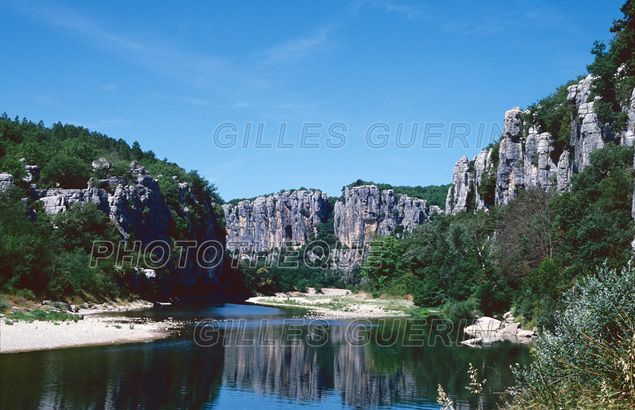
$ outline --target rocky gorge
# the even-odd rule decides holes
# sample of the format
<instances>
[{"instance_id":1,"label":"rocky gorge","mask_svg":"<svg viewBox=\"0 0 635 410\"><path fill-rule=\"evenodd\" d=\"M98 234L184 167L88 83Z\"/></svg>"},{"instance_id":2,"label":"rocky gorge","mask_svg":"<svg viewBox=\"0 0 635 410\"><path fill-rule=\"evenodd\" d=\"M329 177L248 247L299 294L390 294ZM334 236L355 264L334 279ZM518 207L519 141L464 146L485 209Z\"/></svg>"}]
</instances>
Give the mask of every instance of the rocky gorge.
<instances>
[{"instance_id":1,"label":"rocky gorge","mask_svg":"<svg viewBox=\"0 0 635 410\"><path fill-rule=\"evenodd\" d=\"M562 192L570 188L572 175L579 173L590 163L590 154L610 142L631 147L635 140L635 90L631 93L630 104L622 107L627 119L623 128L616 130L600 121L594 109L595 98L591 98L594 77L588 76L564 89L563 101L566 106L568 123L566 139L547 130L536 119L538 106L526 110L516 107L506 112L500 141L482 150L471 160L463 155L454 166L452 180L443 209L419 197L410 196L397 190L364 183L344 187L340 197L333 197L320 190L300 189L229 202L222 205L197 196L190 183L174 175L152 175L139 163L132 161L124 175L113 173L109 161L102 157L92 162L93 175L103 175L101 179L91 178L84 190L61 187L39 189L40 167L21 161L25 174L18 182L9 173L0 173L0 191L5 191L18 184L28 186L29 200L41 203L43 212L52 215L68 211L73 205L91 203L108 216L125 241L131 239L147 243L153 241L192 240L198 243L214 240L224 244L230 254L242 256L249 252L265 255L286 247L297 249L316 239L331 238L329 244L341 246L335 253L333 268L340 269L337 259L346 259L348 250L366 246L374 238L391 235L399 238L440 213L455 214L464 211L484 210L496 205L506 205L524 189L533 188ZM199 283L218 288L222 267L204 268L190 255L186 263L170 274L184 289L195 289ZM167 200L166 188L171 189L171 201ZM38 218L34 209L31 218ZM635 200L632 213L635 219Z\"/></svg>"}]
</instances>

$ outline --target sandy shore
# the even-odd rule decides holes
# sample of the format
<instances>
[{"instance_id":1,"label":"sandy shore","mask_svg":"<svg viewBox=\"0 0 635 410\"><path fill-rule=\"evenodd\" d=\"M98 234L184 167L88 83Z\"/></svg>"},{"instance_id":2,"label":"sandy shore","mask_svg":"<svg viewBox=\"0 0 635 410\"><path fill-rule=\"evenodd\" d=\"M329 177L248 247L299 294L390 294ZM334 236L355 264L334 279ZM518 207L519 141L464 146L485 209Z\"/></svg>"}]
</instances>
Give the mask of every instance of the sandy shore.
<instances>
[{"instance_id":1,"label":"sandy shore","mask_svg":"<svg viewBox=\"0 0 635 410\"><path fill-rule=\"evenodd\" d=\"M9 353L93 345L100 345L148 341L166 337L170 334L169 328L174 326L174 322L142 322L130 318L118 317L99 317L94 314L105 312L124 311L153 307L151 303L143 301L134 301L123 305L111 304L95 305L87 309L80 309L79 314L85 315L83 319L76 321L63 321L57 322L39 321L27 322L14 320L10 326L5 319L0 320L0 353Z\"/></svg>"},{"instance_id":2,"label":"sandy shore","mask_svg":"<svg viewBox=\"0 0 635 410\"><path fill-rule=\"evenodd\" d=\"M409 316L408 311L414 308L414 304L410 300L400 299L376 299L366 294L353 294L349 291L344 289L323 289L321 294L317 294L310 287L307 293L295 292L287 294L278 294L271 296L251 297L247 302L266 306L285 307L295 307L310 310L304 317L314 319L352 319L386 317Z\"/></svg>"},{"instance_id":3,"label":"sandy shore","mask_svg":"<svg viewBox=\"0 0 635 410\"><path fill-rule=\"evenodd\" d=\"M122 323L122 318L102 318L90 316L76 322L68 321L55 323L42 321L26 322L16 322L12 325L8 325L4 321L0 322L0 353L6 353L53 349L57 348L137 342L147 341L165 337L169 335L168 326L172 323L160 322L132 323Z\"/></svg>"}]
</instances>

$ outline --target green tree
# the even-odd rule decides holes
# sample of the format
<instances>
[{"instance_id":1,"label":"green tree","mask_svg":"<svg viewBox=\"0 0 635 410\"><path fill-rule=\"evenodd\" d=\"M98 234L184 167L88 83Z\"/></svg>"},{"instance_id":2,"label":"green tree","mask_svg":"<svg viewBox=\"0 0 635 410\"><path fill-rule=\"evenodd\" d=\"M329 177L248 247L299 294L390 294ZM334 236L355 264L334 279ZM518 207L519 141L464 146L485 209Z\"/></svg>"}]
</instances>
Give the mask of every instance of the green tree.
<instances>
[{"instance_id":1,"label":"green tree","mask_svg":"<svg viewBox=\"0 0 635 410\"><path fill-rule=\"evenodd\" d=\"M58 183L60 187L67 188L86 188L90 175L91 169L89 165L78 158L69 156L63 153L57 153L42 170L42 182L49 186L56 186Z\"/></svg>"}]
</instances>

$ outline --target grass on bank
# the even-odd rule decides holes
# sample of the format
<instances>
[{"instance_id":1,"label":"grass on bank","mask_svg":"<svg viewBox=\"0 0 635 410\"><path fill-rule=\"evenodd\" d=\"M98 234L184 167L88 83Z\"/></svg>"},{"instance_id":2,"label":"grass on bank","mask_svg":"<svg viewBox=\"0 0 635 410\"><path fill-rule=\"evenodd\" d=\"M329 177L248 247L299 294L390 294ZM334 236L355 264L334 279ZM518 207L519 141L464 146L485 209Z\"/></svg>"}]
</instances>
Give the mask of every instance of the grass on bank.
<instances>
[{"instance_id":1,"label":"grass on bank","mask_svg":"<svg viewBox=\"0 0 635 410\"><path fill-rule=\"evenodd\" d=\"M29 311L18 310L9 312L5 317L5 324L11 325L17 321L29 322L38 321L61 322L68 321L72 321L76 322L83 319L83 315L69 313L57 310L41 309L37 309Z\"/></svg>"}]
</instances>

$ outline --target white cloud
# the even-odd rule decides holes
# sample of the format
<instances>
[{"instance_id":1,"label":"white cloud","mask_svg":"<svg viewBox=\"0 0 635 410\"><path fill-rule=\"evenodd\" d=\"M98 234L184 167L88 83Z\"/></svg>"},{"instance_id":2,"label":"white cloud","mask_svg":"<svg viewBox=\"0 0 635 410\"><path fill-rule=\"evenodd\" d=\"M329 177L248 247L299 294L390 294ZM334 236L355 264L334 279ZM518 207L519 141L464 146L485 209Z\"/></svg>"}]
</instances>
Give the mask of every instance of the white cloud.
<instances>
[{"instance_id":1,"label":"white cloud","mask_svg":"<svg viewBox=\"0 0 635 410\"><path fill-rule=\"evenodd\" d=\"M109 83L107 84L103 84L100 89L111 92L117 90L118 87L116 83Z\"/></svg>"},{"instance_id":2,"label":"white cloud","mask_svg":"<svg viewBox=\"0 0 635 410\"><path fill-rule=\"evenodd\" d=\"M262 62L263 65L293 62L325 49L329 38L329 34L335 27L323 27L316 30L312 35L287 41L281 44L272 47L261 54Z\"/></svg>"},{"instance_id":3,"label":"white cloud","mask_svg":"<svg viewBox=\"0 0 635 410\"><path fill-rule=\"evenodd\" d=\"M376 9L391 13L401 14L409 19L419 18L424 17L424 13L425 5L421 3L406 3L402 1L394 0L357 0L351 3L351 8L354 14L358 13L361 9L365 8Z\"/></svg>"}]
</instances>

